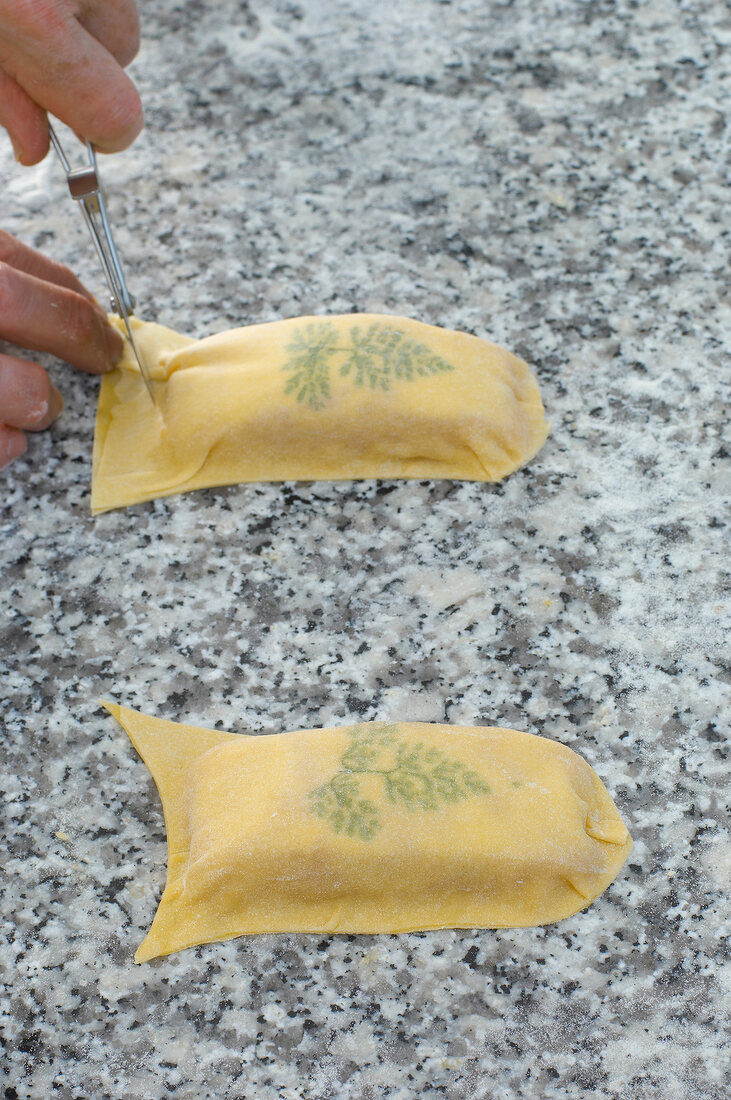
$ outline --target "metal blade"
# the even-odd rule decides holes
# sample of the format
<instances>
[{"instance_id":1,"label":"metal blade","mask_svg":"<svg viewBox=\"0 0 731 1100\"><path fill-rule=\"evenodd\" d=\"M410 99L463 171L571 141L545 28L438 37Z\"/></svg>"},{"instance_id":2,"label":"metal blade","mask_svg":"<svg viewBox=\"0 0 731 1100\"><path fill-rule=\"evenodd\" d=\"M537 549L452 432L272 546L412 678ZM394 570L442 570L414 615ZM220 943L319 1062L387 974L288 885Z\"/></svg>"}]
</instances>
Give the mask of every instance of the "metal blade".
<instances>
[{"instance_id":1,"label":"metal blade","mask_svg":"<svg viewBox=\"0 0 731 1100\"><path fill-rule=\"evenodd\" d=\"M134 340L129 318L134 309L134 300L129 292L108 219L105 202L98 175L95 151L90 142L86 142L89 164L79 169L72 170L70 164L52 127L49 127L51 141L66 172L70 194L79 204L101 264L110 292L112 309L123 320L128 340L150 398L157 407L157 402L153 391L151 373Z\"/></svg>"},{"instance_id":2,"label":"metal blade","mask_svg":"<svg viewBox=\"0 0 731 1100\"><path fill-rule=\"evenodd\" d=\"M151 375L147 366L137 347L133 337L128 315L123 305L121 308L121 316L124 322L125 327L128 340L139 368L141 376L147 389L149 395L155 405L157 405L156 399L153 391Z\"/></svg>"}]
</instances>

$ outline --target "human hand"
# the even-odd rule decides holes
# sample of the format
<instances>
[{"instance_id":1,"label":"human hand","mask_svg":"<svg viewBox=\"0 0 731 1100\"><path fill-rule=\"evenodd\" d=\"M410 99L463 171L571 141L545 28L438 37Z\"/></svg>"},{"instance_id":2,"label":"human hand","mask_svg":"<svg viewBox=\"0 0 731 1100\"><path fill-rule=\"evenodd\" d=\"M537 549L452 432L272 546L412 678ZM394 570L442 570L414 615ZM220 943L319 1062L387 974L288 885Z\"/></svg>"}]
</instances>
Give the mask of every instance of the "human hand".
<instances>
[{"instance_id":1,"label":"human hand","mask_svg":"<svg viewBox=\"0 0 731 1100\"><path fill-rule=\"evenodd\" d=\"M122 354L123 340L109 324L101 307L70 270L22 244L0 230L0 338L29 350L49 352L89 373L104 373ZM24 432L44 429L54 421L63 407L62 397L41 365L0 352L0 469L25 451L27 442Z\"/></svg>"},{"instance_id":2,"label":"human hand","mask_svg":"<svg viewBox=\"0 0 731 1100\"><path fill-rule=\"evenodd\" d=\"M49 146L47 110L100 150L109 153L128 147L143 127L142 107L138 93L123 69L135 56L139 43L139 22L135 0L0 0L0 123L10 135L17 158L24 165L34 165L45 157Z\"/></svg>"}]
</instances>

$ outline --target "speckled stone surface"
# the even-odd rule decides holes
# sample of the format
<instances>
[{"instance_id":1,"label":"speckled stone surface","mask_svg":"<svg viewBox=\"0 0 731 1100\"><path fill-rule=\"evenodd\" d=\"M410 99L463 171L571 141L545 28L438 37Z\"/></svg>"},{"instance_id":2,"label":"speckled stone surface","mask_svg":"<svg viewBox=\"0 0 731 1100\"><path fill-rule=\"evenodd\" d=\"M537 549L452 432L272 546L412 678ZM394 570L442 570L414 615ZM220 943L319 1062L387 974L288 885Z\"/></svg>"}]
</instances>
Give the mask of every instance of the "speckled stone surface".
<instances>
[{"instance_id":1,"label":"speckled stone surface","mask_svg":"<svg viewBox=\"0 0 731 1100\"><path fill-rule=\"evenodd\" d=\"M148 128L132 150L103 164L118 242L146 316L197 335L248 322L348 310L393 312L495 338L535 365L554 431L537 459L499 486L439 482L254 485L202 492L90 518L88 502L96 381L53 365L67 410L2 477L2 942L2 1083L5 1098L230 1100L612 1098L621 1100L719 1100L725 1093L724 891L728 886L723 654L723 390L727 377L728 192L724 196L729 15L723 0L612 2L437 0L145 1L143 50L133 68L147 107ZM607 783L637 842L620 877L590 909L556 926L516 931L446 931L388 937L259 936L189 950L141 967L131 963L165 881L165 835L156 789L121 729L98 706L100 695L174 719L245 733L396 718L506 725L551 736L581 752ZM94 258L55 162L21 171L1 140L2 226L70 264L101 294Z\"/></svg>"}]
</instances>

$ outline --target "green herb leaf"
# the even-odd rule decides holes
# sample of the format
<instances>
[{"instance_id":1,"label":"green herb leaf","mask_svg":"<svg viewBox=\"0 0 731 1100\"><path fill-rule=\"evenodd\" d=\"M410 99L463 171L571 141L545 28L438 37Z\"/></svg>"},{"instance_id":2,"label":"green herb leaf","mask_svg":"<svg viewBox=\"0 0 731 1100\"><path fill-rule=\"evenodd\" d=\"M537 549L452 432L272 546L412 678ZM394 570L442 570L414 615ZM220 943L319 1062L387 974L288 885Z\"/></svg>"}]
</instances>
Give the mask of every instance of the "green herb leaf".
<instances>
[{"instance_id":1,"label":"green herb leaf","mask_svg":"<svg viewBox=\"0 0 731 1100\"><path fill-rule=\"evenodd\" d=\"M297 401L308 405L315 410L322 408L330 398L329 359L338 350L336 345L337 333L334 326L327 322L309 322L303 330L296 330L286 349L289 354L289 358L282 369L291 375L285 385L285 393L295 393Z\"/></svg>"},{"instance_id":2,"label":"green herb leaf","mask_svg":"<svg viewBox=\"0 0 731 1100\"><path fill-rule=\"evenodd\" d=\"M366 385L372 389L389 390L393 379L409 380L455 369L448 362L423 345L405 336L401 331L373 323L364 331L356 325L351 331L353 349L340 370L341 376L348 376L352 372L355 384L360 387Z\"/></svg>"},{"instance_id":3,"label":"green herb leaf","mask_svg":"<svg viewBox=\"0 0 731 1100\"><path fill-rule=\"evenodd\" d=\"M286 349L288 356L282 370L290 375L285 384L285 393L295 395L297 401L317 410L323 408L331 398L330 375L332 357L339 353L347 356L339 369L340 377L351 377L357 387L367 386L372 390L389 391L394 380L409 381L455 369L449 362L397 329L375 322L364 328L355 325L350 332L350 345L344 347L337 344L338 335L336 327L328 321L312 321L295 331Z\"/></svg>"},{"instance_id":4,"label":"green herb leaf","mask_svg":"<svg viewBox=\"0 0 731 1100\"><path fill-rule=\"evenodd\" d=\"M380 826L376 807L371 801L360 797L360 786L358 781L347 773L339 772L331 780L312 791L310 796L312 811L316 816L329 820L335 832L358 837L363 840L370 840Z\"/></svg>"},{"instance_id":5,"label":"green herb leaf","mask_svg":"<svg viewBox=\"0 0 731 1100\"><path fill-rule=\"evenodd\" d=\"M382 777L384 797L393 804L401 804L411 812L432 812L439 808L440 802L454 803L471 797L490 793L489 786L478 773L433 747L426 747L423 743L398 740L398 725L374 724L353 727L349 732L350 743L341 756L341 769L329 781L310 792L311 809L316 816L329 821L335 832L370 840L381 827L376 803L361 797L360 776L375 775Z\"/></svg>"},{"instance_id":6,"label":"green herb leaf","mask_svg":"<svg viewBox=\"0 0 731 1100\"><path fill-rule=\"evenodd\" d=\"M364 772L377 770L376 766L381 760L381 750L394 744L394 737L397 727L390 725L382 725L373 730L366 726L355 726L349 733L351 744L345 751L341 760L341 767L345 770L353 772Z\"/></svg>"}]
</instances>

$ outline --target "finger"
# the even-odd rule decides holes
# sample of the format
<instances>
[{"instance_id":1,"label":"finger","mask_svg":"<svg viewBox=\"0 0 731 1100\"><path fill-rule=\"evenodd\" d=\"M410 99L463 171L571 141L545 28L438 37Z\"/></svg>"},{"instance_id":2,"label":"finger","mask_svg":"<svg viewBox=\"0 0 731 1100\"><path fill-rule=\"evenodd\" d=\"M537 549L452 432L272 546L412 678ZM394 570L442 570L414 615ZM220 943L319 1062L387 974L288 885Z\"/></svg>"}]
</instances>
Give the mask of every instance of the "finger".
<instances>
[{"instance_id":1,"label":"finger","mask_svg":"<svg viewBox=\"0 0 731 1100\"><path fill-rule=\"evenodd\" d=\"M127 147L142 129L143 123L141 101L133 84L113 57L77 20L69 8L45 4L44 18L40 22L30 9L17 16L11 29L5 31L6 47L3 67L38 105L68 124L74 131L90 141L102 152L115 152Z\"/></svg>"},{"instance_id":2,"label":"finger","mask_svg":"<svg viewBox=\"0 0 731 1100\"><path fill-rule=\"evenodd\" d=\"M121 355L124 344L118 332L113 330L86 298L72 290L49 283L0 262L0 337L31 350L49 352L89 373L101 373L111 368Z\"/></svg>"},{"instance_id":3,"label":"finger","mask_svg":"<svg viewBox=\"0 0 731 1100\"><path fill-rule=\"evenodd\" d=\"M13 459L18 457L24 453L27 447L27 441L25 436L22 432L6 426L0 423L0 469L6 467Z\"/></svg>"},{"instance_id":4,"label":"finger","mask_svg":"<svg viewBox=\"0 0 731 1100\"><path fill-rule=\"evenodd\" d=\"M46 114L31 98L10 75L0 68L0 126L7 130L12 142L16 158L21 164L30 165L40 162L45 156L49 148L48 125Z\"/></svg>"},{"instance_id":5,"label":"finger","mask_svg":"<svg viewBox=\"0 0 731 1100\"><path fill-rule=\"evenodd\" d=\"M105 317L102 307L69 268L52 260L43 254L22 243L4 231L0 229L0 261L8 264L12 267L50 283L62 286L86 297L97 310Z\"/></svg>"},{"instance_id":6,"label":"finger","mask_svg":"<svg viewBox=\"0 0 731 1100\"><path fill-rule=\"evenodd\" d=\"M37 364L0 354L0 419L6 427L33 431L45 429L57 418L63 408L63 400L61 394L52 384L45 370Z\"/></svg>"},{"instance_id":7,"label":"finger","mask_svg":"<svg viewBox=\"0 0 731 1100\"><path fill-rule=\"evenodd\" d=\"M77 17L82 26L109 51L121 66L126 67L134 58L138 52L140 41L140 28L137 7L133 0L106 0L102 3L97 0L82 0Z\"/></svg>"}]
</instances>

